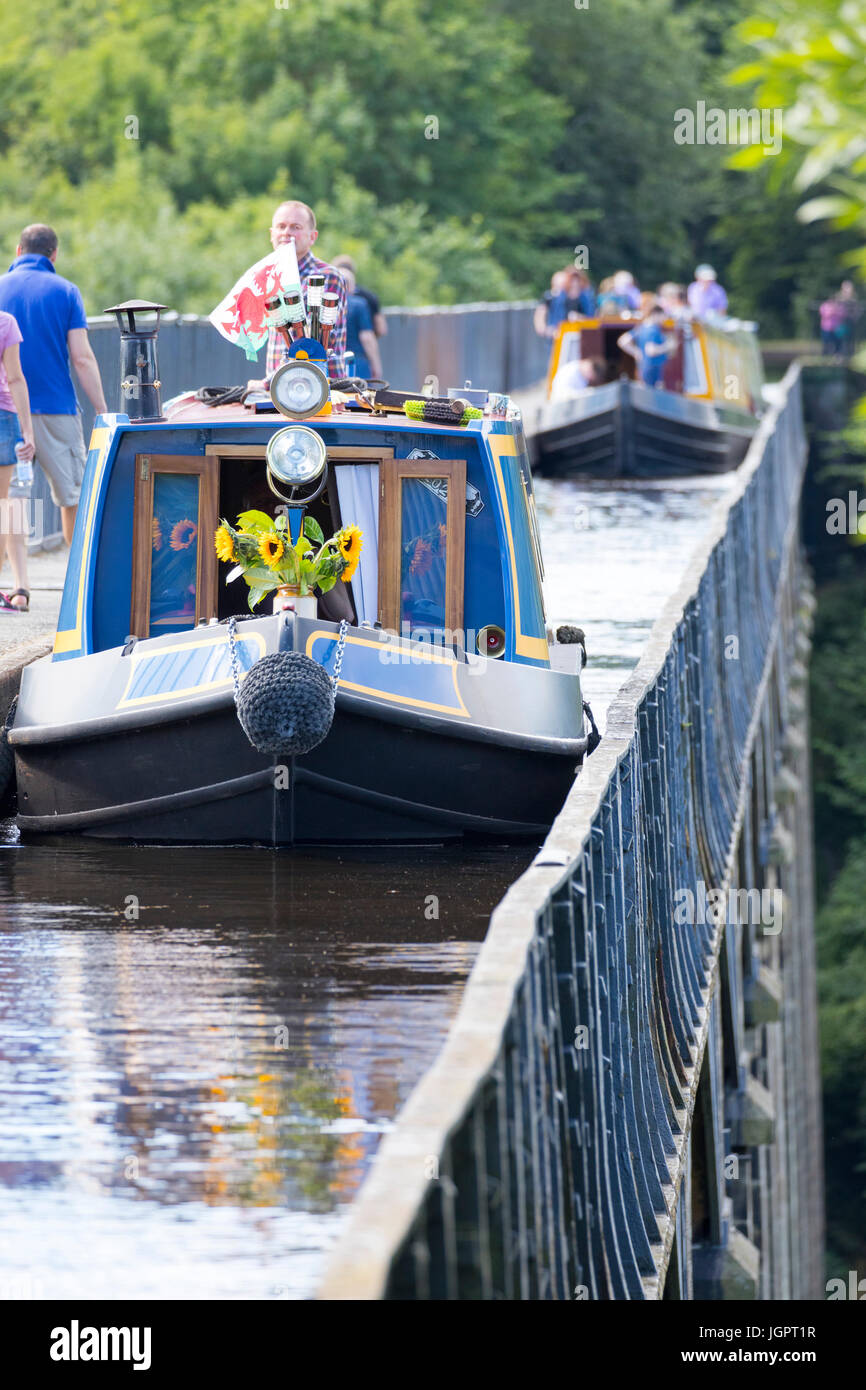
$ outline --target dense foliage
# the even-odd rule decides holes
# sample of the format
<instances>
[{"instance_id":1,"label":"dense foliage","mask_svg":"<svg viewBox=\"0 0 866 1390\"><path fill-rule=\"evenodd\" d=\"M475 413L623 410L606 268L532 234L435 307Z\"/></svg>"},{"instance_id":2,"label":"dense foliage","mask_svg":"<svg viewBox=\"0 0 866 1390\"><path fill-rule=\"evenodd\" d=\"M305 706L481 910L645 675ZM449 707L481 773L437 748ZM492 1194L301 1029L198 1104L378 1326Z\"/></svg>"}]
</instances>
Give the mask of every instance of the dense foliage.
<instances>
[{"instance_id":1,"label":"dense foliage","mask_svg":"<svg viewBox=\"0 0 866 1390\"><path fill-rule=\"evenodd\" d=\"M626 265L649 287L664 277L688 278L697 259L710 255L731 288L736 311L758 315L771 336L811 325L798 308L839 280L838 251L821 228L794 225L790 177L768 197L769 158L756 171L732 172L726 146L677 145L672 138L676 108L740 102L723 79L745 50L733 31L749 0L724 0L710 12L695 0L590 0L586 9L552 0L530 7L511 0L277 0L157 0L145 7L128 0L76 0L61 9L46 0L6 0L0 62L0 235L9 255L25 221L48 220L62 231L62 267L82 286L90 312L133 294L157 298L184 312L209 311L243 267L268 249L267 230L274 201L291 193L316 206L323 253L354 252L363 278L389 303L451 302L538 294L551 271L584 245L594 279Z\"/></svg>"},{"instance_id":2,"label":"dense foliage","mask_svg":"<svg viewBox=\"0 0 866 1390\"><path fill-rule=\"evenodd\" d=\"M813 746L816 843L818 870L818 953L829 1259L831 1274L866 1267L866 901L866 762L863 733L866 722L866 552L855 553L837 536L831 564L823 564L825 582L820 584L812 665ZM837 496L840 490L827 481L822 492Z\"/></svg>"},{"instance_id":3,"label":"dense foliage","mask_svg":"<svg viewBox=\"0 0 866 1390\"><path fill-rule=\"evenodd\" d=\"M843 1274L866 1264L866 814L866 644L866 549L863 536L829 536L814 518L825 518L827 497L847 497L850 487L862 498L866 481L866 413L862 399L840 441L816 440L817 460L822 462L804 506L819 586L816 633L812 667L816 843L818 870L818 964L828 1208L828 1242L831 1270ZM741 30L753 56L734 78L752 85L761 104L784 109L786 142L775 176L786 181L799 200L799 225L838 229L830 243L842 246L846 263L862 271L866 264L866 13L865 0L813 0L794 6L787 0L770 0ZM757 162L752 150L739 153L737 162L746 167Z\"/></svg>"}]
</instances>

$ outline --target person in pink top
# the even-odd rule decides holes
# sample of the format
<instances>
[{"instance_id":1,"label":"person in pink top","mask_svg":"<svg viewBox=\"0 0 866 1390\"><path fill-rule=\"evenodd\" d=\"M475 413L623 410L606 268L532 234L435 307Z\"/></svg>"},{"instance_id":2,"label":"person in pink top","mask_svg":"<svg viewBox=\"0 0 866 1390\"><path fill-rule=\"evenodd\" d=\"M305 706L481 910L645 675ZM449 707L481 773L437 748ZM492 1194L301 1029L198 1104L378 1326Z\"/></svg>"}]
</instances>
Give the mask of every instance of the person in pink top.
<instances>
[{"instance_id":1,"label":"person in pink top","mask_svg":"<svg viewBox=\"0 0 866 1390\"><path fill-rule=\"evenodd\" d=\"M841 356L844 326L846 319L846 313L845 306L836 294L822 302L819 308L822 349L822 355Z\"/></svg>"},{"instance_id":2,"label":"person in pink top","mask_svg":"<svg viewBox=\"0 0 866 1390\"><path fill-rule=\"evenodd\" d=\"M16 445L23 444L18 453L21 458L31 460L36 456L28 390L20 363L19 346L23 338L14 315L0 310L0 569L3 563L9 531L10 508L7 501L14 468L17 462ZM28 607L28 595L23 587L10 597L0 593L0 613L16 612ZM20 599L19 603L13 602L16 597Z\"/></svg>"}]
</instances>

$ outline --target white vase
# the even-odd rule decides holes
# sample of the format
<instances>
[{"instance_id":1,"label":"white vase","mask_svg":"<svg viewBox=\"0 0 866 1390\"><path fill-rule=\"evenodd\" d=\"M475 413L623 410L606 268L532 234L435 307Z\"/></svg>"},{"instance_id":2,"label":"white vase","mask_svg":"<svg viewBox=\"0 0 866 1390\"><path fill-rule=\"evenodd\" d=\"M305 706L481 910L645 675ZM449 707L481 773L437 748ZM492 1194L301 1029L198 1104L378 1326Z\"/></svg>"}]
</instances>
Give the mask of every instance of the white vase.
<instances>
[{"instance_id":1,"label":"white vase","mask_svg":"<svg viewBox=\"0 0 866 1390\"><path fill-rule=\"evenodd\" d=\"M317 609L318 601L315 595L302 595L291 592L286 589L279 589L274 593L273 606L273 612L293 611L300 617L314 620L317 616Z\"/></svg>"}]
</instances>

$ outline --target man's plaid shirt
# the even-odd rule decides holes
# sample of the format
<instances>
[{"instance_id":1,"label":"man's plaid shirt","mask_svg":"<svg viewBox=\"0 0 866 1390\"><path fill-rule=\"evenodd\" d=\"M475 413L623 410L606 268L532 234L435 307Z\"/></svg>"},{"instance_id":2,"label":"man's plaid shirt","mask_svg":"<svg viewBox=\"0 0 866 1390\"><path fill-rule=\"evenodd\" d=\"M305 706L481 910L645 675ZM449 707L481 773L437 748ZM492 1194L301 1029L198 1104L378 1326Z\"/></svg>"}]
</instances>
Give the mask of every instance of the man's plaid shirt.
<instances>
[{"instance_id":1,"label":"man's plaid shirt","mask_svg":"<svg viewBox=\"0 0 866 1390\"><path fill-rule=\"evenodd\" d=\"M329 362L329 371L331 379L338 379L345 375L344 355L346 346L346 318L347 302L345 282L337 269L314 257L309 251L298 262L302 290L306 306L308 278L312 274L323 274L325 278L324 293L337 293L339 297L336 323L332 329L330 350L333 354ZM289 359L288 349L281 334L273 328L269 330L266 364L266 378L269 382L277 369Z\"/></svg>"}]
</instances>

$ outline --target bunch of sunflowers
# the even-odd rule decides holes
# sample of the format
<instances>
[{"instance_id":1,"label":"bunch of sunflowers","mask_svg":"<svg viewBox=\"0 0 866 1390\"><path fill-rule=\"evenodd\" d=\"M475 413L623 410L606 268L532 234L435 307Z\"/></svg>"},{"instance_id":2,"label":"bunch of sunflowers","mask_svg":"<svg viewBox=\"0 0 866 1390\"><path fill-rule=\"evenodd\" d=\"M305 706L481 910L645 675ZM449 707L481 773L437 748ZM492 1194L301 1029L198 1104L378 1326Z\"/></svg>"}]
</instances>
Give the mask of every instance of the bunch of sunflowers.
<instances>
[{"instance_id":1,"label":"bunch of sunflowers","mask_svg":"<svg viewBox=\"0 0 866 1390\"><path fill-rule=\"evenodd\" d=\"M317 521L311 516L305 516L301 536L292 544L285 512L274 519L261 511L251 510L239 515L235 528L222 519L214 536L217 557L224 562L236 562L225 578L228 584L242 575L249 587L248 604L251 612L265 596L277 589L287 587L301 595L310 595L316 587L322 593L332 589L338 578L348 583L356 571L362 544L362 533L356 525L346 525L327 541Z\"/></svg>"}]
</instances>

